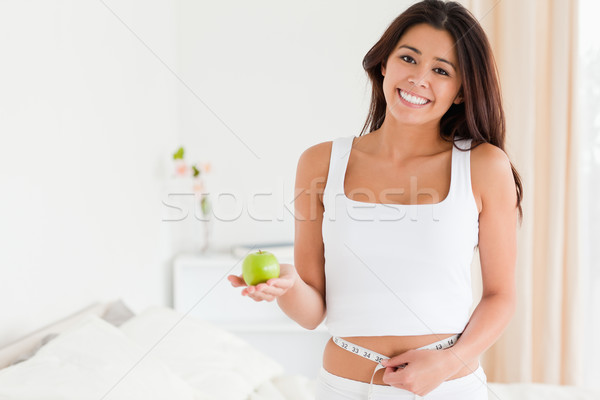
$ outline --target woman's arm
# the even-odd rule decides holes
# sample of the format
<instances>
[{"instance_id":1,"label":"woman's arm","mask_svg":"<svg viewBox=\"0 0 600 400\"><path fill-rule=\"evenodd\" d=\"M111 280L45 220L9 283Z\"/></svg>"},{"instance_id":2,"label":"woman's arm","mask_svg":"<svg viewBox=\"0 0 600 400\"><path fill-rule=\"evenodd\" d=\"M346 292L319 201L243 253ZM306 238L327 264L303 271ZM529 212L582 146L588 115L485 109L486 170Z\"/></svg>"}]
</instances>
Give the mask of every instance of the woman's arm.
<instances>
[{"instance_id":1,"label":"woman's arm","mask_svg":"<svg viewBox=\"0 0 600 400\"><path fill-rule=\"evenodd\" d=\"M514 179L508 157L502 150L490 144L484 143L473 150L471 155L472 173L472 180L481 193L482 209L479 216L479 252L481 264L483 291L481 300L472 315L462 335L454 346L445 350L452 369L458 370L470 362L479 358L481 354L495 343L511 320L516 307L515 270L516 265L517 199Z\"/></svg>"},{"instance_id":2,"label":"woman's arm","mask_svg":"<svg viewBox=\"0 0 600 400\"><path fill-rule=\"evenodd\" d=\"M314 145L303 152L298 161L295 188L295 221L294 264L281 264L281 276L255 286L249 286L242 290L242 295L246 295L257 301L272 301L276 298L280 308L292 319L304 328L314 329L322 322L326 315L325 294L324 249L322 234L322 223L324 208L322 196L327 177L332 146L332 141ZM235 287L246 286L242 278L231 274L228 278Z\"/></svg>"},{"instance_id":3,"label":"woman's arm","mask_svg":"<svg viewBox=\"0 0 600 400\"><path fill-rule=\"evenodd\" d=\"M332 142L324 142L311 147L302 153L298 162L296 175L294 208L295 222L294 261L300 278L297 284L284 295L277 299L279 306L288 316L296 321L302 326L309 329L314 329L322 322L326 315L324 259L324 246L322 234L322 224L324 208L322 195L326 182L329 166L329 161L332 149Z\"/></svg>"}]
</instances>

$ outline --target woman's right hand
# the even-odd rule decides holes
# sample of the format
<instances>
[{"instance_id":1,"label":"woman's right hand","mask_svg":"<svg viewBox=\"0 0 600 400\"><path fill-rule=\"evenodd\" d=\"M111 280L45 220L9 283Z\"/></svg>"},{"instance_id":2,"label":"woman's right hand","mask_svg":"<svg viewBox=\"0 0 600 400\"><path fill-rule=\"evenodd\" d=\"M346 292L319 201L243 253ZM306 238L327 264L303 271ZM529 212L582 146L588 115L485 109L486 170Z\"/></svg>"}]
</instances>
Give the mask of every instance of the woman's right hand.
<instances>
[{"instance_id":1,"label":"woman's right hand","mask_svg":"<svg viewBox=\"0 0 600 400\"><path fill-rule=\"evenodd\" d=\"M243 279L243 276L229 275L227 278L234 287L242 287L246 286L241 293L243 296L247 296L258 302L259 301L266 301L270 302L286 293L296 282L300 278L295 268L292 264L280 264L280 276L277 278L273 278L264 283L261 283L255 286L248 286Z\"/></svg>"}]
</instances>

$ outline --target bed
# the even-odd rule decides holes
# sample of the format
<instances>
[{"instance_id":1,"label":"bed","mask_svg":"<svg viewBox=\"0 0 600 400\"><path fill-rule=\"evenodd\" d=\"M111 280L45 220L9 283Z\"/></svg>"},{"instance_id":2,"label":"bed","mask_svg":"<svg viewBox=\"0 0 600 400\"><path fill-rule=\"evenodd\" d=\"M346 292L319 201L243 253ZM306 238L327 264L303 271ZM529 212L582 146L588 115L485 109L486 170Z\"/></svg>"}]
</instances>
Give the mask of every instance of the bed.
<instances>
[{"instance_id":1,"label":"bed","mask_svg":"<svg viewBox=\"0 0 600 400\"><path fill-rule=\"evenodd\" d=\"M136 315L120 300L111 302L94 304L35 332L0 350L0 399L23 400L117 399L224 400L314 400L315 381L301 375L287 373L278 361L262 353L235 335L201 319L165 307L153 306ZM540 384L510 384L488 383L490 399L513 400L583 400L600 399L600 394L580 388Z\"/></svg>"}]
</instances>

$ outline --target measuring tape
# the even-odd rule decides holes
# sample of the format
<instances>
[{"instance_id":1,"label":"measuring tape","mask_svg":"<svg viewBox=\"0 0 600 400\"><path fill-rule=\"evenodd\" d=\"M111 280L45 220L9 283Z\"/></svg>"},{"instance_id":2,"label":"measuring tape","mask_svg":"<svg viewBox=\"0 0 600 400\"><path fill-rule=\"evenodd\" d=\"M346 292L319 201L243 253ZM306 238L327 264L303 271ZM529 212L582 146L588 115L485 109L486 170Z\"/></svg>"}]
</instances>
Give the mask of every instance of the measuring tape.
<instances>
[{"instance_id":1,"label":"measuring tape","mask_svg":"<svg viewBox=\"0 0 600 400\"><path fill-rule=\"evenodd\" d=\"M335 336L333 339L334 343L343 349L380 364L382 360L386 360L390 358L377 353L347 341L339 337ZM461 335L460 333L453 336L419 348L417 350L431 349L432 350L441 350L453 346ZM408 364L403 364L398 367L403 368Z\"/></svg>"},{"instance_id":2,"label":"measuring tape","mask_svg":"<svg viewBox=\"0 0 600 400\"><path fill-rule=\"evenodd\" d=\"M385 356L373 351L347 341L335 335L333 338L334 343L343 349L367 359L371 360L377 364L372 376L369 387L368 398L370 400L372 395L372 386L375 373L380 369L385 368L381 363L381 361L390 359L390 357ZM450 337L428 345L419 348L416 350L442 350L453 346L461 335L462 334L457 334ZM396 367L403 369L409 364L405 363ZM420 396L414 395L418 398L422 398Z\"/></svg>"}]
</instances>

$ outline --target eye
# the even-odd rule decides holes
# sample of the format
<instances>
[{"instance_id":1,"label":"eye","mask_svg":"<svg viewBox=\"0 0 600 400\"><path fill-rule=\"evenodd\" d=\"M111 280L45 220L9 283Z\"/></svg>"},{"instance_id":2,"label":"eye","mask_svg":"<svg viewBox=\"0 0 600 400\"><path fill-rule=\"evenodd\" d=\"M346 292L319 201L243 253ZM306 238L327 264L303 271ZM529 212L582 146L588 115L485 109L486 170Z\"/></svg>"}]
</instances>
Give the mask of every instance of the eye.
<instances>
[{"instance_id":1,"label":"eye","mask_svg":"<svg viewBox=\"0 0 600 400\"><path fill-rule=\"evenodd\" d=\"M440 68L434 68L434 71L440 74L441 75L449 76L449 74L444 70Z\"/></svg>"},{"instance_id":2,"label":"eye","mask_svg":"<svg viewBox=\"0 0 600 400\"><path fill-rule=\"evenodd\" d=\"M415 60L411 57L407 55L402 55L404 56L399 57L403 60L409 63L415 63Z\"/></svg>"}]
</instances>

